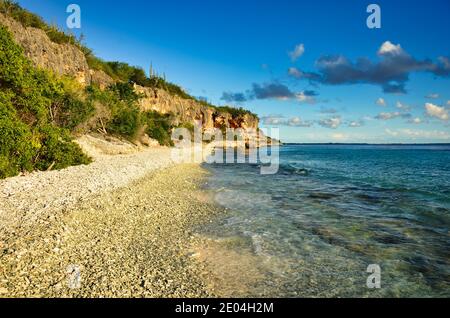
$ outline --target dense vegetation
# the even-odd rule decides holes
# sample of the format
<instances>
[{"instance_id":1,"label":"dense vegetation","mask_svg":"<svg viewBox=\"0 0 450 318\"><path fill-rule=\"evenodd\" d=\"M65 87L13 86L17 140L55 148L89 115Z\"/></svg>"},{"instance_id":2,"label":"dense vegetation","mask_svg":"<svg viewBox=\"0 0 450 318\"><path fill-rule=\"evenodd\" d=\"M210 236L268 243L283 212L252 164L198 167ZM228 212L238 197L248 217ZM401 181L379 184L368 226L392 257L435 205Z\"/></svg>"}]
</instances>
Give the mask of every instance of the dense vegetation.
<instances>
[{"instance_id":1,"label":"dense vegetation","mask_svg":"<svg viewBox=\"0 0 450 318\"><path fill-rule=\"evenodd\" d=\"M88 128L103 128L106 132L126 138L132 141L135 139L140 131L144 131L150 137L157 140L162 145L168 146L172 145L171 138L172 123L173 119L171 115L163 115L156 112L140 112L137 102L140 97L134 90L130 83L119 83L110 86L107 90L101 90L95 86L89 86L86 90L88 101L94 104L103 106L107 108L107 115L102 118L103 127L94 126Z\"/></svg>"},{"instance_id":2,"label":"dense vegetation","mask_svg":"<svg viewBox=\"0 0 450 318\"><path fill-rule=\"evenodd\" d=\"M89 159L84 155L79 147L71 141L69 129L85 118L89 113L91 108L88 104L76 99L66 87L64 82L57 79L46 71L36 69L24 55L21 48L14 42L10 34L5 28L0 26L0 178L16 175L21 171L30 171L36 169L43 170L52 168L57 169L73 165L88 163Z\"/></svg>"},{"instance_id":3,"label":"dense vegetation","mask_svg":"<svg viewBox=\"0 0 450 318\"><path fill-rule=\"evenodd\" d=\"M142 123L145 127L145 132L152 138L157 140L161 145L168 146L173 146L173 142L171 138L171 132L173 127L171 123L172 123L172 114L162 114L152 111L150 111L142 114Z\"/></svg>"},{"instance_id":4,"label":"dense vegetation","mask_svg":"<svg viewBox=\"0 0 450 318\"><path fill-rule=\"evenodd\" d=\"M222 106L218 107L216 106L212 106L215 107L218 111L223 112L230 113L233 118L237 118L243 116L244 116L247 114L252 116L257 117L257 115L252 113L249 111L241 107L239 108L232 107L226 106Z\"/></svg>"},{"instance_id":5,"label":"dense vegetation","mask_svg":"<svg viewBox=\"0 0 450 318\"><path fill-rule=\"evenodd\" d=\"M103 71L112 78L119 81L130 83L135 83L141 86L162 89L173 95L186 99L196 99L187 93L178 85L169 82L164 78L166 77L152 74L148 78L143 69L138 67L132 66L126 63L120 62L106 62L94 56L90 50L86 55L87 61L91 69L99 70Z\"/></svg>"}]
</instances>

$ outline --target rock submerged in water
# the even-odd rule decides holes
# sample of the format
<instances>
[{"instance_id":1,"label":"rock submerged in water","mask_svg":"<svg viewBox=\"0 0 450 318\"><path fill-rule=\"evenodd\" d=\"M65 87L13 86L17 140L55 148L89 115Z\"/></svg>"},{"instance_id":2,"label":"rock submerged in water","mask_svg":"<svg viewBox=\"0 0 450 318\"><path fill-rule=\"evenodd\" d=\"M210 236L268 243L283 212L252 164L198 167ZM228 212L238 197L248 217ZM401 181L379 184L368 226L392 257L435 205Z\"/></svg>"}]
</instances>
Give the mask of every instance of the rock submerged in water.
<instances>
[{"instance_id":1,"label":"rock submerged in water","mask_svg":"<svg viewBox=\"0 0 450 318\"><path fill-rule=\"evenodd\" d=\"M294 165L288 164L288 165L283 167L282 171L287 175L293 174L303 176L307 176L310 174L310 170L309 170L305 168L299 168Z\"/></svg>"},{"instance_id":2,"label":"rock submerged in water","mask_svg":"<svg viewBox=\"0 0 450 318\"><path fill-rule=\"evenodd\" d=\"M378 197L366 194L362 194L360 193L355 195L356 198L366 202L373 203L379 203L383 201Z\"/></svg>"},{"instance_id":3,"label":"rock submerged in water","mask_svg":"<svg viewBox=\"0 0 450 318\"><path fill-rule=\"evenodd\" d=\"M326 200L334 198L338 196L338 195L330 193L314 192L315 193L310 193L308 196L309 198L318 199Z\"/></svg>"},{"instance_id":4,"label":"rock submerged in water","mask_svg":"<svg viewBox=\"0 0 450 318\"><path fill-rule=\"evenodd\" d=\"M312 234L317 236L323 241L328 243L329 244L333 245L344 246L346 245L345 240L344 238L331 230L332 229L321 227L314 227L310 230Z\"/></svg>"},{"instance_id":5,"label":"rock submerged in water","mask_svg":"<svg viewBox=\"0 0 450 318\"><path fill-rule=\"evenodd\" d=\"M298 169L296 172L296 174L306 176L308 176L310 172L308 171L310 170L304 169Z\"/></svg>"}]
</instances>

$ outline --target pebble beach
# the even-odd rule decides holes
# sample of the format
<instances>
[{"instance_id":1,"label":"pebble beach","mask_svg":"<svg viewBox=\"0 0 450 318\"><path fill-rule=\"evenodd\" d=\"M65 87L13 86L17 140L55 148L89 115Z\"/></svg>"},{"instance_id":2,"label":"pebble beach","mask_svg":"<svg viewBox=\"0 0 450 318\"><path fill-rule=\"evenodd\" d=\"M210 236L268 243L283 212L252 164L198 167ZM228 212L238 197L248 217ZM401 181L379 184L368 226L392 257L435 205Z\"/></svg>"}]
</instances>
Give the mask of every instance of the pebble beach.
<instances>
[{"instance_id":1,"label":"pebble beach","mask_svg":"<svg viewBox=\"0 0 450 318\"><path fill-rule=\"evenodd\" d=\"M73 167L59 171L37 172L0 181L0 297L212 297L216 295L208 283L208 271L197 258L192 246L196 239L192 228L207 222L220 210L203 197L200 187L207 172L197 164L174 164L170 158L170 148L159 148L135 149L131 146L104 144L100 148L98 139L82 139L81 144L95 160L91 165Z\"/></svg>"}]
</instances>

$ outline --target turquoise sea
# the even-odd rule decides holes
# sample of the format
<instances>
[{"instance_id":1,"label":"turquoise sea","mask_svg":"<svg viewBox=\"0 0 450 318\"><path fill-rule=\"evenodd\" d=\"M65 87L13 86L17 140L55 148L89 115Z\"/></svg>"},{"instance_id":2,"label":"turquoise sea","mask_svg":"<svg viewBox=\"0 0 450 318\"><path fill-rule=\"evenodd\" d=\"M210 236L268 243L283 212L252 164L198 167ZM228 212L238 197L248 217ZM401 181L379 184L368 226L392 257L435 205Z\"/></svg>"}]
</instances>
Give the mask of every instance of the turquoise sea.
<instances>
[{"instance_id":1,"label":"turquoise sea","mask_svg":"<svg viewBox=\"0 0 450 318\"><path fill-rule=\"evenodd\" d=\"M450 145L288 145L280 148L280 169L276 175L261 175L258 164L204 164L211 174L205 187L217 203L227 209L223 215L202 230L202 234L219 242L235 242L225 247L236 255L251 254L257 261L258 279L251 280L248 296L303 297L450 297ZM381 289L369 289L366 285L369 264L378 264L381 269ZM243 262L242 271L236 271L236 280L242 273L244 279L246 268Z\"/></svg>"}]
</instances>

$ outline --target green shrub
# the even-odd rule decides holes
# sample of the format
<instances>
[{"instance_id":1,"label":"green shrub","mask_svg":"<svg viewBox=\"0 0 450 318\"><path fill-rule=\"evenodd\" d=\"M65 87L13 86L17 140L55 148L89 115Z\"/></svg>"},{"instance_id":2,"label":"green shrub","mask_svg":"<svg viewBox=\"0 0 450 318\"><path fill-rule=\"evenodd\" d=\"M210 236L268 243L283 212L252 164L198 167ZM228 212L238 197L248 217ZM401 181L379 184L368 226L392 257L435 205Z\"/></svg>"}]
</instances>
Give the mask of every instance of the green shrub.
<instances>
[{"instance_id":1,"label":"green shrub","mask_svg":"<svg viewBox=\"0 0 450 318\"><path fill-rule=\"evenodd\" d=\"M134 107L123 107L118 110L113 116L112 121L109 123L108 128L109 131L115 134L121 135L129 139L133 139L135 137L138 130L140 126L140 113L138 108Z\"/></svg>"},{"instance_id":2,"label":"green shrub","mask_svg":"<svg viewBox=\"0 0 450 318\"><path fill-rule=\"evenodd\" d=\"M172 119L172 115L164 115L153 111L142 113L139 109L137 102L140 96L135 93L133 86L129 83L116 83L104 91L95 86L90 86L86 89L88 96L88 100L100 103L107 106L111 113L111 119L105 124L108 132L133 140L137 135L141 128L144 127L147 134L152 138L156 140L162 145L169 146L173 145L171 139Z\"/></svg>"},{"instance_id":3,"label":"green shrub","mask_svg":"<svg viewBox=\"0 0 450 318\"><path fill-rule=\"evenodd\" d=\"M38 16L20 7L20 6L17 2L9 0L0 0L0 12L9 16L20 22L23 26L28 27L33 27L41 29L45 29L46 23Z\"/></svg>"},{"instance_id":4,"label":"green shrub","mask_svg":"<svg viewBox=\"0 0 450 318\"><path fill-rule=\"evenodd\" d=\"M83 101L74 97L69 93L67 93L52 101L51 111L51 115L58 126L66 128L72 131L75 128L80 124L86 121L94 113L95 109L94 104L90 101Z\"/></svg>"},{"instance_id":5,"label":"green shrub","mask_svg":"<svg viewBox=\"0 0 450 318\"><path fill-rule=\"evenodd\" d=\"M87 100L90 104L99 103L109 110L110 115L108 119L103 123L106 127L108 132L125 137L130 140L134 139L141 125L141 114L136 102L139 97L134 91L131 85L127 83L116 83L107 90L102 90L96 86L92 85L86 88Z\"/></svg>"},{"instance_id":6,"label":"green shrub","mask_svg":"<svg viewBox=\"0 0 450 318\"><path fill-rule=\"evenodd\" d=\"M70 135L67 130L51 125L47 125L39 129L39 134L41 134L41 147L38 152L38 156L39 160L35 163L35 167L39 170L45 170L50 168L55 169L61 169L70 166L90 163L90 160L83 154L81 149L77 144L73 143Z\"/></svg>"},{"instance_id":7,"label":"green shrub","mask_svg":"<svg viewBox=\"0 0 450 318\"><path fill-rule=\"evenodd\" d=\"M90 68L94 70L102 71L104 72L112 78L116 80L118 79L112 68L106 62L101 59L94 56L92 52L93 51L88 50L84 52L86 57L87 62Z\"/></svg>"},{"instance_id":8,"label":"green shrub","mask_svg":"<svg viewBox=\"0 0 450 318\"><path fill-rule=\"evenodd\" d=\"M62 101L59 106L66 118L69 127L79 121L87 115L81 110L81 115L77 113L80 103L67 97L64 83L45 71L36 69L24 55L21 48L13 41L11 35L4 27L0 26L0 178L15 175L21 171L30 171L34 169L62 168L72 165L90 162L77 145L72 142L68 131L63 127L58 127L52 116L52 107L55 101Z\"/></svg>"},{"instance_id":9,"label":"green shrub","mask_svg":"<svg viewBox=\"0 0 450 318\"><path fill-rule=\"evenodd\" d=\"M247 115L247 114L253 116L257 118L257 115L247 110L242 108L243 107L238 108L227 106L221 106L219 107L215 107L218 111L227 113L231 114L233 118L236 118Z\"/></svg>"},{"instance_id":10,"label":"green shrub","mask_svg":"<svg viewBox=\"0 0 450 318\"><path fill-rule=\"evenodd\" d=\"M46 33L52 42L54 42L58 44L70 44L75 45L80 47L81 45L78 40L75 36L71 34L67 34L59 29L57 26L52 25L46 27L45 30Z\"/></svg>"},{"instance_id":11,"label":"green shrub","mask_svg":"<svg viewBox=\"0 0 450 318\"><path fill-rule=\"evenodd\" d=\"M92 102L96 101L109 106L112 107L112 105L116 104L120 102L118 96L109 90L101 90L98 86L94 85L90 85L85 88L85 91L87 95L87 99Z\"/></svg>"},{"instance_id":12,"label":"green shrub","mask_svg":"<svg viewBox=\"0 0 450 318\"><path fill-rule=\"evenodd\" d=\"M173 142L171 138L171 134L172 126L171 124L172 116L171 114L161 114L154 111L150 111L142 114L142 122L146 127L145 131L148 136L158 141L160 145L167 146L173 146Z\"/></svg>"},{"instance_id":13,"label":"green shrub","mask_svg":"<svg viewBox=\"0 0 450 318\"><path fill-rule=\"evenodd\" d=\"M121 62L107 62L108 66L110 67L117 78L123 81L124 81L128 82L131 78L135 72L136 68L135 67L131 67L129 64Z\"/></svg>"},{"instance_id":14,"label":"green shrub","mask_svg":"<svg viewBox=\"0 0 450 318\"><path fill-rule=\"evenodd\" d=\"M125 102L130 105L134 104L135 102L139 100L140 96L136 93L133 86L129 83L118 82L110 86L109 89L112 93L113 91L121 101Z\"/></svg>"},{"instance_id":15,"label":"green shrub","mask_svg":"<svg viewBox=\"0 0 450 318\"><path fill-rule=\"evenodd\" d=\"M194 136L194 132L195 128L194 129L194 124L187 122L185 122L177 126L177 128L183 128L187 129L190 133L191 134L191 138L195 137Z\"/></svg>"},{"instance_id":16,"label":"green shrub","mask_svg":"<svg viewBox=\"0 0 450 318\"><path fill-rule=\"evenodd\" d=\"M126 63L120 62L106 62L94 56L90 52L87 56L87 61L90 67L90 68L103 71L114 79L127 83L135 83L141 86L161 89L166 91L172 95L178 96L185 99L195 99L195 98L186 93L181 87L165 80L165 78L158 76L147 77L143 69L138 67L132 66Z\"/></svg>"},{"instance_id":17,"label":"green shrub","mask_svg":"<svg viewBox=\"0 0 450 318\"><path fill-rule=\"evenodd\" d=\"M5 102L4 98L0 98L0 111L0 178L4 178L16 175L21 171L26 170L30 171L33 168L32 161L38 147L34 148L32 143L33 137L30 128L19 119L14 109Z\"/></svg>"}]
</instances>

